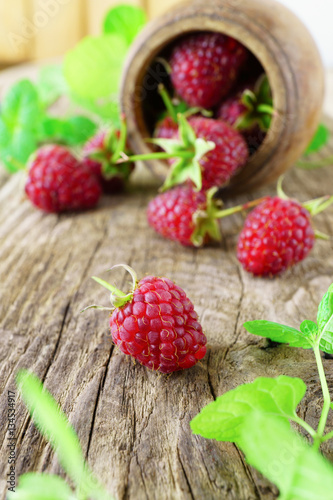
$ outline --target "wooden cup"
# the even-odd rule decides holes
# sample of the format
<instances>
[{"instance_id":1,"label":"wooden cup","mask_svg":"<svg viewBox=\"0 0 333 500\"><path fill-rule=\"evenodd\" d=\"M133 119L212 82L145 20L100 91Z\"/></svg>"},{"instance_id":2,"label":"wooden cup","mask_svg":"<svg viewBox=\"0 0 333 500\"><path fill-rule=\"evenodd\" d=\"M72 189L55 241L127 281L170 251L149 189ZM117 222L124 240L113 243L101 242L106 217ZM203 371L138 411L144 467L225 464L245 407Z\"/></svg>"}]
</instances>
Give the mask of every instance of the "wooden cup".
<instances>
[{"instance_id":1,"label":"wooden cup","mask_svg":"<svg viewBox=\"0 0 333 500\"><path fill-rule=\"evenodd\" d=\"M176 39L187 33L198 31L212 31L224 33L238 40L252 52L262 65L270 81L276 113L266 138L256 153L252 155L246 165L231 181L228 187L233 192L247 191L273 181L294 164L301 155L311 140L321 117L324 89L324 73L321 59L316 46L308 30L298 18L284 6L274 0L197 0L190 3L181 4L163 16L151 21L142 32L132 46L125 65L121 88L121 103L123 112L127 115L130 146L136 154L150 152L151 148L144 140L151 136L153 123L145 110L147 106L154 108L158 83L162 80L161 67L154 63L159 56L165 56ZM154 160L147 162L154 173L163 178L167 170L166 163Z\"/></svg>"}]
</instances>

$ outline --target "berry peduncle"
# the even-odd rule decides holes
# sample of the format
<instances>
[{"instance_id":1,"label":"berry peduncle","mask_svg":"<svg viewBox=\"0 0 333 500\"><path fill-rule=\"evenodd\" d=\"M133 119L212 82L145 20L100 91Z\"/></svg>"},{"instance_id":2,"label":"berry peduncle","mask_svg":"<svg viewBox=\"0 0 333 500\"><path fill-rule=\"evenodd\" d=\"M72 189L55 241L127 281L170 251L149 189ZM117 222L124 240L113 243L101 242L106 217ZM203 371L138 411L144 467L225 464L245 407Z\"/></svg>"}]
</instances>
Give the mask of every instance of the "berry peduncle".
<instances>
[{"instance_id":1,"label":"berry peduncle","mask_svg":"<svg viewBox=\"0 0 333 500\"><path fill-rule=\"evenodd\" d=\"M110 299L112 306L111 308L107 308L102 306L91 305L83 309L81 312L85 311L92 308L112 311L116 308L122 307L127 303L132 300L134 292L136 288L138 283L137 276L134 270L129 266L125 264L118 264L107 270L110 271L116 268L120 267L124 268L128 272L129 272L132 278L132 284L131 291L126 294L111 284L97 277L93 276L92 279L111 292Z\"/></svg>"},{"instance_id":2,"label":"berry peduncle","mask_svg":"<svg viewBox=\"0 0 333 500\"><path fill-rule=\"evenodd\" d=\"M206 195L207 203L205 210L197 210L193 215L193 220L195 224L195 229L191 238L193 244L198 247L202 246L207 235L213 240L217 241L221 241L221 231L217 220L219 220L236 213L245 211L260 204L268 198L266 197L251 201L241 205L227 209L221 210L223 204L222 200L214 198L219 188L214 187L207 191Z\"/></svg>"}]
</instances>

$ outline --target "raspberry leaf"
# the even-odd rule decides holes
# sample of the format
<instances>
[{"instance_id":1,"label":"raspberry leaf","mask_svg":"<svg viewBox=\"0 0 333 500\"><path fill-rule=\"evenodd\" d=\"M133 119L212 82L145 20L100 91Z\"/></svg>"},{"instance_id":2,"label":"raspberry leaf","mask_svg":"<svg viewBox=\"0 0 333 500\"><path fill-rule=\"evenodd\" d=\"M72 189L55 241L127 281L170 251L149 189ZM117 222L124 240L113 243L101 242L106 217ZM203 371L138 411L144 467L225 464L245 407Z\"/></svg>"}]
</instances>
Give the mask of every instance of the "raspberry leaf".
<instances>
[{"instance_id":1,"label":"raspberry leaf","mask_svg":"<svg viewBox=\"0 0 333 500\"><path fill-rule=\"evenodd\" d=\"M133 5L119 5L109 10L105 17L103 24L103 30L105 34L115 34L124 38L124 39L129 47L133 41L142 29L146 23L146 15L143 9Z\"/></svg>"},{"instance_id":2,"label":"raspberry leaf","mask_svg":"<svg viewBox=\"0 0 333 500\"><path fill-rule=\"evenodd\" d=\"M247 322L242 326L250 333L267 338L273 341L281 343L286 343L293 347L300 347L304 349L309 349L313 347L313 342L312 334L301 332L294 328L273 322L262 320L256 320L254 321Z\"/></svg>"},{"instance_id":3,"label":"raspberry leaf","mask_svg":"<svg viewBox=\"0 0 333 500\"><path fill-rule=\"evenodd\" d=\"M40 123L39 140L43 142L47 142L51 141L71 146L83 144L85 142L96 132L97 124L90 119L84 116L73 116L67 119L55 118L56 117L45 116Z\"/></svg>"},{"instance_id":4,"label":"raspberry leaf","mask_svg":"<svg viewBox=\"0 0 333 500\"><path fill-rule=\"evenodd\" d=\"M239 445L245 454L247 462L254 467L278 487L280 491L279 500L318 500L322 499L333 500L333 468L329 462L322 457L322 455L309 446L301 437L291 430L288 424L275 416L268 416L258 411L248 416L242 427Z\"/></svg>"},{"instance_id":5,"label":"raspberry leaf","mask_svg":"<svg viewBox=\"0 0 333 500\"><path fill-rule=\"evenodd\" d=\"M242 427L246 418L250 414L254 411L259 411L265 414L275 415L285 422L292 420L299 421L295 411L298 405L304 396L306 389L306 385L301 379L284 376L280 376L276 378L258 378L252 383L242 385L234 389L219 397L213 402L206 406L190 423L193 432L207 438L223 441L238 442L242 433Z\"/></svg>"},{"instance_id":6,"label":"raspberry leaf","mask_svg":"<svg viewBox=\"0 0 333 500\"><path fill-rule=\"evenodd\" d=\"M14 492L9 491L7 495L7 500L74 500L74 496L69 486L65 481L65 480L58 476L49 474L32 473L28 473L20 476L18 486Z\"/></svg>"}]
</instances>

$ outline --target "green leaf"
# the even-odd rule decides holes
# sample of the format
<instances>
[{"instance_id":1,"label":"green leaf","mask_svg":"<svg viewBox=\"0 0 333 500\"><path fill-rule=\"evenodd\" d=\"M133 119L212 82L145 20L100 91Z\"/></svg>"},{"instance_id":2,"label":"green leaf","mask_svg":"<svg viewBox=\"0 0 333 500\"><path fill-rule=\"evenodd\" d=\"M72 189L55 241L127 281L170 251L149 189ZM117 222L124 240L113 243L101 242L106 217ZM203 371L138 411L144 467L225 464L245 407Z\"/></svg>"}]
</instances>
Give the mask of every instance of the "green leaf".
<instances>
[{"instance_id":1,"label":"green leaf","mask_svg":"<svg viewBox=\"0 0 333 500\"><path fill-rule=\"evenodd\" d=\"M333 284L331 284L328 290L324 295L318 307L317 319L317 323L319 328L320 333L322 333L324 329L328 329L333 331L333 324L331 325L333 314Z\"/></svg>"},{"instance_id":2,"label":"green leaf","mask_svg":"<svg viewBox=\"0 0 333 500\"><path fill-rule=\"evenodd\" d=\"M74 500L75 498L69 486L62 478L55 475L34 473L28 473L20 476L18 486L15 490L15 492L8 492L7 497L8 500Z\"/></svg>"},{"instance_id":3,"label":"green leaf","mask_svg":"<svg viewBox=\"0 0 333 500\"><path fill-rule=\"evenodd\" d=\"M273 341L282 343L286 343L293 347L300 347L304 349L310 349L312 346L312 339L307 335L291 327L273 322L262 320L257 320L255 321L247 322L243 325L246 330L250 333L260 336L268 338Z\"/></svg>"},{"instance_id":4,"label":"green leaf","mask_svg":"<svg viewBox=\"0 0 333 500\"><path fill-rule=\"evenodd\" d=\"M1 106L1 116L4 122L12 132L18 128L23 128L30 127L30 130L34 128L38 120L40 112L40 107L38 94L34 85L28 80L22 80L13 85L5 96Z\"/></svg>"},{"instance_id":5,"label":"green leaf","mask_svg":"<svg viewBox=\"0 0 333 500\"><path fill-rule=\"evenodd\" d=\"M259 412L253 412L245 421L242 428L239 445L246 456L247 462L254 467L279 488L280 492L279 500L333 500L333 468L329 462L323 458L321 454L309 446L299 435L292 431L287 423L273 416L265 415Z\"/></svg>"},{"instance_id":6,"label":"green leaf","mask_svg":"<svg viewBox=\"0 0 333 500\"><path fill-rule=\"evenodd\" d=\"M284 376L280 376L277 378L258 378L253 383L242 385L224 394L208 405L191 421L191 427L194 433L202 435L204 437L224 441L237 442L240 437L245 418L255 410L259 410L264 413L275 415L285 420L292 419L298 419L295 410L304 396L306 389L306 385L301 379Z\"/></svg>"},{"instance_id":7,"label":"green leaf","mask_svg":"<svg viewBox=\"0 0 333 500\"><path fill-rule=\"evenodd\" d=\"M56 64L58 65L50 65L42 67L39 72L37 84L37 89L39 94L40 102L46 107L48 107L56 101L59 97L68 93L68 87L63 73L63 69L62 65Z\"/></svg>"},{"instance_id":8,"label":"green leaf","mask_svg":"<svg viewBox=\"0 0 333 500\"><path fill-rule=\"evenodd\" d=\"M92 113L98 117L111 122L114 127L120 128L120 108L118 96L110 96L103 98L90 99L81 97L77 95L72 92L71 97L72 101L77 104L81 107Z\"/></svg>"},{"instance_id":9,"label":"green leaf","mask_svg":"<svg viewBox=\"0 0 333 500\"><path fill-rule=\"evenodd\" d=\"M97 100L101 98L110 98L118 94L119 87L123 64L127 51L127 46L123 38L117 35L113 34L96 37L88 36L78 43L75 48L67 53L64 62L64 74L67 82L72 92L82 98L90 100Z\"/></svg>"},{"instance_id":10,"label":"green leaf","mask_svg":"<svg viewBox=\"0 0 333 500\"><path fill-rule=\"evenodd\" d=\"M317 324L312 321L308 320L306 320L302 322L300 326L300 330L307 338L311 339L311 342L314 343L316 339L318 332L318 328Z\"/></svg>"},{"instance_id":11,"label":"green leaf","mask_svg":"<svg viewBox=\"0 0 333 500\"><path fill-rule=\"evenodd\" d=\"M320 151L328 142L330 137L330 133L328 128L323 124L320 124L311 142L307 148L304 154L307 155Z\"/></svg>"},{"instance_id":12,"label":"green leaf","mask_svg":"<svg viewBox=\"0 0 333 500\"><path fill-rule=\"evenodd\" d=\"M48 440L56 452L59 460L65 470L76 484L80 484L83 481L85 472L84 459L78 438L73 428L68 422L66 417L48 391L44 389L42 384L38 378L34 375L25 370L21 370L17 376L17 383L22 395L24 401L33 418L35 424L39 430Z\"/></svg>"},{"instance_id":13,"label":"green leaf","mask_svg":"<svg viewBox=\"0 0 333 500\"><path fill-rule=\"evenodd\" d=\"M41 110L37 91L32 83L27 80L23 80L13 85L2 101L0 121L0 159L10 172L14 172L25 168L25 164L31 153L37 148L37 137L36 133Z\"/></svg>"},{"instance_id":14,"label":"green leaf","mask_svg":"<svg viewBox=\"0 0 333 500\"><path fill-rule=\"evenodd\" d=\"M106 15L103 25L103 30L105 34L113 34L121 36L126 40L127 46L131 44L146 23L146 16L143 9L132 5L118 5L110 10Z\"/></svg>"},{"instance_id":15,"label":"green leaf","mask_svg":"<svg viewBox=\"0 0 333 500\"><path fill-rule=\"evenodd\" d=\"M63 119L47 116L41 121L39 136L40 141L45 142L50 141L71 146L80 145L87 141L97 130L97 124L90 119L84 116L74 116L67 119Z\"/></svg>"}]
</instances>

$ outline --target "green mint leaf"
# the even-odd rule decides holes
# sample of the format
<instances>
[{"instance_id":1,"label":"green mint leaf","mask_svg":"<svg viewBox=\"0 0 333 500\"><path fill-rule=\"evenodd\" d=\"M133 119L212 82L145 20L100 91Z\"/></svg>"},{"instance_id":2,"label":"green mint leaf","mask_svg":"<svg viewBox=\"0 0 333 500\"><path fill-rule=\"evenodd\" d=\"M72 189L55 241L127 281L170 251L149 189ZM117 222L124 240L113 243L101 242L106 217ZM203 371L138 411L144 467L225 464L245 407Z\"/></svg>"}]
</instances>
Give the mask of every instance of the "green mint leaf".
<instances>
[{"instance_id":1,"label":"green mint leaf","mask_svg":"<svg viewBox=\"0 0 333 500\"><path fill-rule=\"evenodd\" d=\"M328 328L333 331L333 324L331 325L333 314L333 283L324 295L318 307L317 322L320 333L322 333L325 328Z\"/></svg>"},{"instance_id":2,"label":"green mint leaf","mask_svg":"<svg viewBox=\"0 0 333 500\"><path fill-rule=\"evenodd\" d=\"M75 497L67 483L60 477L55 475L35 473L28 473L20 476L18 485L15 492L8 492L7 497L8 500L74 500Z\"/></svg>"},{"instance_id":3,"label":"green mint leaf","mask_svg":"<svg viewBox=\"0 0 333 500\"><path fill-rule=\"evenodd\" d=\"M41 68L38 76L37 87L38 92L40 101L44 107L48 107L56 101L59 97L68 93L68 87L63 73L63 69L62 65L53 65L45 66Z\"/></svg>"},{"instance_id":4,"label":"green mint leaf","mask_svg":"<svg viewBox=\"0 0 333 500\"><path fill-rule=\"evenodd\" d=\"M68 85L73 93L82 98L94 101L103 98L109 99L118 94L119 87L123 64L127 51L127 45L123 38L117 35L114 34L95 37L88 36L78 43L75 48L66 54L64 62L64 74Z\"/></svg>"},{"instance_id":5,"label":"green mint leaf","mask_svg":"<svg viewBox=\"0 0 333 500\"><path fill-rule=\"evenodd\" d=\"M328 143L330 137L330 133L328 128L323 124L320 124L311 142L304 153L306 156L319 151Z\"/></svg>"},{"instance_id":6,"label":"green mint leaf","mask_svg":"<svg viewBox=\"0 0 333 500\"><path fill-rule=\"evenodd\" d=\"M286 343L293 347L300 347L304 349L310 349L312 346L312 338L305 334L291 327L268 321L262 320L257 320L255 321L247 322L243 325L246 330L250 333L267 338L273 341L282 343Z\"/></svg>"},{"instance_id":7,"label":"green mint leaf","mask_svg":"<svg viewBox=\"0 0 333 500\"><path fill-rule=\"evenodd\" d=\"M1 116L4 122L12 132L19 128L23 128L30 127L30 130L33 130L38 120L40 112L40 107L38 94L34 85L28 80L22 80L13 85L5 96L1 106Z\"/></svg>"},{"instance_id":8,"label":"green mint leaf","mask_svg":"<svg viewBox=\"0 0 333 500\"><path fill-rule=\"evenodd\" d=\"M278 487L280 491L279 500L333 500L333 467L321 454L309 446L298 434L291 430L289 425L277 417L265 415L259 412L253 412L245 421L242 428L239 446L245 454L247 462L254 467Z\"/></svg>"},{"instance_id":9,"label":"green mint leaf","mask_svg":"<svg viewBox=\"0 0 333 500\"><path fill-rule=\"evenodd\" d=\"M106 15L103 25L103 30L105 34L113 34L121 36L126 40L127 46L130 46L133 41L146 23L146 16L144 10L133 5L118 5L110 10Z\"/></svg>"},{"instance_id":10,"label":"green mint leaf","mask_svg":"<svg viewBox=\"0 0 333 500\"><path fill-rule=\"evenodd\" d=\"M15 172L23 168L30 155L37 148L37 137L36 133L41 110L37 91L33 84L27 80L22 80L12 86L4 98L2 102L0 121L0 158L3 163L10 172Z\"/></svg>"},{"instance_id":11,"label":"green mint leaf","mask_svg":"<svg viewBox=\"0 0 333 500\"><path fill-rule=\"evenodd\" d=\"M304 396L307 387L301 379L284 376L280 376L277 378L258 378L252 383L242 385L224 394L208 405L191 421L191 427L193 432L207 438L215 439L219 441L223 441L238 442L242 431L242 427L247 416L255 410L265 413L277 416L285 420L297 418L295 410Z\"/></svg>"},{"instance_id":12,"label":"green mint leaf","mask_svg":"<svg viewBox=\"0 0 333 500\"><path fill-rule=\"evenodd\" d=\"M41 121L40 126L39 139L44 142L50 141L71 146L80 145L86 142L89 138L93 136L97 129L97 124L90 119L84 116L74 116L67 119L63 119L47 116Z\"/></svg>"},{"instance_id":13,"label":"green mint leaf","mask_svg":"<svg viewBox=\"0 0 333 500\"><path fill-rule=\"evenodd\" d=\"M81 447L77 436L73 428L69 423L65 415L61 410L49 392L43 388L43 386L39 379L34 375L25 370L21 370L17 376L17 383L25 403L35 423L39 430L48 440L54 449L62 466L68 474L77 485L82 483L85 478L86 471Z\"/></svg>"},{"instance_id":14,"label":"green mint leaf","mask_svg":"<svg viewBox=\"0 0 333 500\"><path fill-rule=\"evenodd\" d=\"M315 342L318 332L318 328L317 324L312 321L308 320L306 320L302 322L300 326L300 330L306 337L310 339L311 337L311 342Z\"/></svg>"}]
</instances>

